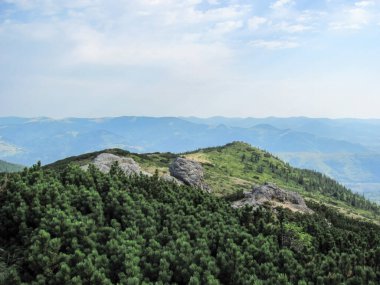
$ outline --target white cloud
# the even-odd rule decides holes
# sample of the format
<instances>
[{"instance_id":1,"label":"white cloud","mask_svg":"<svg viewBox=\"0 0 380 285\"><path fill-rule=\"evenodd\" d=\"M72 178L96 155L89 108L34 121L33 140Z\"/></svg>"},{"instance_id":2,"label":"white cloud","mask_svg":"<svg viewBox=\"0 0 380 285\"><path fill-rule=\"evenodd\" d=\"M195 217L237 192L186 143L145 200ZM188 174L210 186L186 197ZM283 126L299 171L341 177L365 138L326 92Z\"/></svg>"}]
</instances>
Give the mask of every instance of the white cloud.
<instances>
[{"instance_id":1,"label":"white cloud","mask_svg":"<svg viewBox=\"0 0 380 285\"><path fill-rule=\"evenodd\" d=\"M365 9L355 8L353 9L348 10L348 12L350 19L353 24L361 25L365 25L368 24L372 17L371 13Z\"/></svg>"},{"instance_id":2,"label":"white cloud","mask_svg":"<svg viewBox=\"0 0 380 285\"><path fill-rule=\"evenodd\" d=\"M277 29L283 31L287 33L298 33L306 31L311 29L311 27L306 25L300 24L292 24L284 22L277 24L276 27Z\"/></svg>"},{"instance_id":3,"label":"white cloud","mask_svg":"<svg viewBox=\"0 0 380 285\"><path fill-rule=\"evenodd\" d=\"M214 28L211 30L212 34L217 35L221 35L232 32L242 27L243 25L242 21L224 21L226 22L221 22L216 24Z\"/></svg>"},{"instance_id":4,"label":"white cloud","mask_svg":"<svg viewBox=\"0 0 380 285\"><path fill-rule=\"evenodd\" d=\"M369 24L373 18L372 12L367 9L355 7L351 7L344 10L342 14L338 16L336 21L332 21L329 25L330 28L334 30L342 30L346 29L357 30L361 29L365 26Z\"/></svg>"},{"instance_id":5,"label":"white cloud","mask_svg":"<svg viewBox=\"0 0 380 285\"><path fill-rule=\"evenodd\" d=\"M375 5L375 2L373 1L358 1L360 2L355 2L355 6L360 7L367 7Z\"/></svg>"},{"instance_id":6,"label":"white cloud","mask_svg":"<svg viewBox=\"0 0 380 285\"><path fill-rule=\"evenodd\" d=\"M15 5L22 10L29 11L36 11L40 14L44 16L52 16L57 15L61 12L66 9L80 9L92 7L98 5L99 1L83 0L77 0L79 1L71 0L62 1L40 0L5 0L7 3Z\"/></svg>"},{"instance_id":7,"label":"white cloud","mask_svg":"<svg viewBox=\"0 0 380 285\"><path fill-rule=\"evenodd\" d=\"M277 1L271 4L270 7L270 8L275 9L280 9L284 7L289 5L293 5L294 3L294 1L292 0L277 0Z\"/></svg>"},{"instance_id":8,"label":"white cloud","mask_svg":"<svg viewBox=\"0 0 380 285\"><path fill-rule=\"evenodd\" d=\"M123 66L160 66L170 69L178 70L180 66L188 65L205 70L211 70L208 66L213 65L217 68L230 58L231 52L222 36L243 27L243 19L248 10L246 6L236 4L204 10L198 10L195 6L202 1L196 0L177 1L171 0L158 0L114 1L110 5L108 1L98 0L96 1L60 1L54 2L54 9L59 15L47 19L42 17L31 23L21 24L12 21L8 26L2 28L2 32L16 35L22 33L23 39L40 38L52 44L59 43L66 46L66 52L60 56L63 65L97 64ZM44 0L25 1L21 0L8 0L19 7L30 10L35 15L45 13L47 5L43 5Z\"/></svg>"},{"instance_id":9,"label":"white cloud","mask_svg":"<svg viewBox=\"0 0 380 285\"><path fill-rule=\"evenodd\" d=\"M207 2L211 5L218 5L220 3L219 0L207 0Z\"/></svg>"},{"instance_id":10,"label":"white cloud","mask_svg":"<svg viewBox=\"0 0 380 285\"><path fill-rule=\"evenodd\" d=\"M276 112L283 110L283 103L271 108L272 100L283 102L283 93L294 94L311 102L304 94L310 94L310 84L315 84L315 99L322 94L332 95L339 93L314 79L326 77L326 82L333 82L330 77L332 68L338 74L344 73L350 63L348 54L354 59L358 56L365 67L356 66L351 75L342 76L341 84L348 87L341 94L350 93L353 82L366 82L365 71L371 69L366 91L372 92L376 97L378 67L367 67L376 61L365 58L365 53L354 49L350 43L362 40L367 33L350 33L341 38L338 32L331 37L327 29L370 29L371 25L378 25L379 1L329 1L319 5L309 1L281 0L272 0L263 8L252 1L240 0L113 0L67 0L63 1L41 0L6 0L10 5L2 5L0 29L0 95L0 112L9 114L14 113L43 112L48 109L51 114L65 116L69 113L84 114L95 116L100 113L123 114L130 112L152 114L189 114L202 108L202 115L224 112L231 114L251 114L255 101L260 101L257 111ZM276 85L283 78L297 77L309 79L303 88L297 89L300 83L295 81L291 83L288 91L283 91L287 84ZM257 49L276 51L296 48L309 45L309 49L298 49L293 53L291 62L285 54L273 57L271 52L261 52ZM374 36L373 40L364 44L376 54L377 40ZM346 57L339 46L344 40ZM358 89L365 84L358 84L357 94L367 93ZM251 99L252 94L258 94L260 100ZM301 112L304 106L299 104ZM260 79L266 84L259 84Z\"/></svg>"},{"instance_id":11,"label":"white cloud","mask_svg":"<svg viewBox=\"0 0 380 285\"><path fill-rule=\"evenodd\" d=\"M268 49L271 50L291 49L294 48L299 47L299 45L297 42L288 40L253 40L255 41L251 41L249 44L251 47Z\"/></svg>"},{"instance_id":12,"label":"white cloud","mask_svg":"<svg viewBox=\"0 0 380 285\"><path fill-rule=\"evenodd\" d=\"M326 11L312 10L303 10L295 17L294 18L295 21L299 23L307 24L311 24L325 21L325 19L328 14Z\"/></svg>"},{"instance_id":13,"label":"white cloud","mask_svg":"<svg viewBox=\"0 0 380 285\"><path fill-rule=\"evenodd\" d=\"M258 28L269 21L267 19L263 17L258 17L256 16L249 19L248 20L248 28L251 30L255 30L260 29Z\"/></svg>"}]
</instances>

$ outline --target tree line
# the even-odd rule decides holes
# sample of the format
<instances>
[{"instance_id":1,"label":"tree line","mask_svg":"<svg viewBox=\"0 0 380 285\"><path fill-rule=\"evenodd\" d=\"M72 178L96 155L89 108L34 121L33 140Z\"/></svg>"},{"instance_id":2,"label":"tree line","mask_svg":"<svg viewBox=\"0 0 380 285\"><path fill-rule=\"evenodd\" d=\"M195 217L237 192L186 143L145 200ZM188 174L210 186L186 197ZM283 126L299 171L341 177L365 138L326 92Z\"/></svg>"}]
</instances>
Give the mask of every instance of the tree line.
<instances>
[{"instance_id":1,"label":"tree line","mask_svg":"<svg viewBox=\"0 0 380 285\"><path fill-rule=\"evenodd\" d=\"M308 203L316 214L304 215L290 212L282 208L272 209L268 207L233 209L228 202L193 188L163 181L156 175L152 177L140 176L127 177L115 164L107 175L91 166L87 172L71 164L62 173L43 168L38 164L22 172L2 177L0 195L0 284L197 284L380 284L380 226L348 218L325 206L315 203Z\"/></svg>"}]
</instances>

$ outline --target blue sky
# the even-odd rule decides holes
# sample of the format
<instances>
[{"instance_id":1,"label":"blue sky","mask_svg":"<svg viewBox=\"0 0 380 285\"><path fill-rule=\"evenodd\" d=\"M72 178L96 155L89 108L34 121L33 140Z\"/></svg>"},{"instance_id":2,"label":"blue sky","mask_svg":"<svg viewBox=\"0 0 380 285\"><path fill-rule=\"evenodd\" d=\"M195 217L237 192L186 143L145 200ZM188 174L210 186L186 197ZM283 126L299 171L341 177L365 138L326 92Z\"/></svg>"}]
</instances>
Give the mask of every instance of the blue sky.
<instances>
[{"instance_id":1,"label":"blue sky","mask_svg":"<svg viewBox=\"0 0 380 285\"><path fill-rule=\"evenodd\" d=\"M350 1L328 0L323 1L289 0L258 1L218 0L93 0L1 0L0 5L0 115L67 117L94 117L128 115L173 116L208 116L219 115L244 117L287 116L380 118L380 1Z\"/></svg>"}]
</instances>

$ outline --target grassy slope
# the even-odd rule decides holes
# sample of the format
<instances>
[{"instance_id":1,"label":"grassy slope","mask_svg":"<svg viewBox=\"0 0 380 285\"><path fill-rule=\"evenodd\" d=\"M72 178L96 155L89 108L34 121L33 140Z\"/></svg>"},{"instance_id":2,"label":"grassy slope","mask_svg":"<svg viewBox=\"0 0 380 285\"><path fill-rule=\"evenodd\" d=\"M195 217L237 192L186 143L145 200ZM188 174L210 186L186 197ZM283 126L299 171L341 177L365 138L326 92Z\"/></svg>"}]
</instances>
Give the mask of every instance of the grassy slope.
<instances>
[{"instance_id":1,"label":"grassy slope","mask_svg":"<svg viewBox=\"0 0 380 285\"><path fill-rule=\"evenodd\" d=\"M11 163L1 160L0 161L0 172L15 172L20 171L24 168L23 166Z\"/></svg>"},{"instance_id":2,"label":"grassy slope","mask_svg":"<svg viewBox=\"0 0 380 285\"><path fill-rule=\"evenodd\" d=\"M233 143L221 148L211 148L185 154L185 157L209 163L203 163L206 174L206 182L213 188L216 195L227 195L251 189L253 184L262 184L266 182L272 182L285 189L300 193L307 200L311 200L324 203L351 217L356 217L379 222L380 218L370 211L357 208L344 202L323 194L318 191L312 191L308 190L308 181L315 179L315 172L294 168L266 152L253 147L244 143ZM299 180L300 176L304 178L302 185ZM251 158L257 156L257 161ZM340 191L346 191L342 186Z\"/></svg>"},{"instance_id":3,"label":"grassy slope","mask_svg":"<svg viewBox=\"0 0 380 285\"><path fill-rule=\"evenodd\" d=\"M301 193L308 200L322 202L332 207L349 216L380 222L380 217L376 216L372 211L354 207L348 203L322 193L322 191L311 191L308 186L312 181L318 178L318 174L310 171L294 168L266 152L241 142L234 142L225 146L202 149L191 152L180 154L181 156L201 162L205 170L205 180L212 188L215 195L220 196L227 196L238 192L251 190L253 184L262 184L266 182L273 182L285 189ZM125 156L132 157L135 161L139 163L143 170L154 173L157 168L159 174L169 173L168 168L169 164L179 155L168 153L136 154L118 149L111 149L105 151L121 156ZM47 166L61 171L68 163L76 163L82 165L87 164L101 152L95 152L65 159ZM347 190L339 186L338 191L343 192Z\"/></svg>"}]
</instances>

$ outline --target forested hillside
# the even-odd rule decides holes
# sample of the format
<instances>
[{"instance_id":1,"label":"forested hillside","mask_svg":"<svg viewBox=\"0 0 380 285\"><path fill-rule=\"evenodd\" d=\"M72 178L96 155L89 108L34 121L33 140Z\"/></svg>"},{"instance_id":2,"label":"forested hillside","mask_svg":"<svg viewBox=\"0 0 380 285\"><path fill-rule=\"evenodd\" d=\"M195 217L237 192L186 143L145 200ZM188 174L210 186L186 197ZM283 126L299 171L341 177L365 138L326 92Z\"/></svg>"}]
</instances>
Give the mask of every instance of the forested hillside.
<instances>
[{"instance_id":1,"label":"forested hillside","mask_svg":"<svg viewBox=\"0 0 380 285\"><path fill-rule=\"evenodd\" d=\"M377 225L348 218L318 203L308 203L317 214L303 215L289 212L280 208L275 211L263 207L252 212L251 208L234 209L224 200L192 187L182 186L160 180L157 176L126 176L115 165L107 175L92 167L86 172L75 166L70 166L60 173L50 170L44 170L38 165L19 173L2 177L0 197L0 284L240 284L378 284L380 280L380 229Z\"/></svg>"},{"instance_id":2,"label":"forested hillside","mask_svg":"<svg viewBox=\"0 0 380 285\"><path fill-rule=\"evenodd\" d=\"M322 202L349 216L380 222L380 209L378 205L369 201L358 195L326 176L314 171L300 169L292 167L269 153L242 142L233 142L224 146L207 148L181 154L165 153L138 154L118 149L112 149L103 151L124 157L131 157L141 166L143 170L152 174L157 170L160 175L169 174L169 165L176 157L180 156L200 162L204 169L206 183L211 186L214 195L223 196L238 197L242 192L251 190L254 184L263 184L267 182L275 183L285 189L297 192L310 201ZM62 171L71 163L82 165L88 164L98 155L103 152L95 152L65 159L46 166L47 168Z\"/></svg>"},{"instance_id":3,"label":"forested hillside","mask_svg":"<svg viewBox=\"0 0 380 285\"><path fill-rule=\"evenodd\" d=\"M12 172L21 171L23 168L23 166L11 163L5 162L7 161L0 160L0 173L3 172Z\"/></svg>"}]
</instances>

